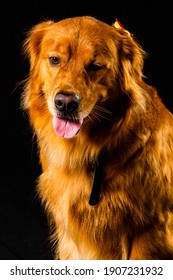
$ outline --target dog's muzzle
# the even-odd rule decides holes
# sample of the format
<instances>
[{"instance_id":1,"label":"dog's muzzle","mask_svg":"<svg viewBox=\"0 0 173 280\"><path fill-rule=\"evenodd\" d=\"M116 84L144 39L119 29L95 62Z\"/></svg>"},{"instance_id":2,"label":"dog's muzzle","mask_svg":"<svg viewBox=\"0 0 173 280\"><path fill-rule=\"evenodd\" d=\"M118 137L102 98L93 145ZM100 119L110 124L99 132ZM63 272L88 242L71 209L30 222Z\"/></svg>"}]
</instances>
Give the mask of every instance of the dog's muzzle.
<instances>
[{"instance_id":1,"label":"dog's muzzle","mask_svg":"<svg viewBox=\"0 0 173 280\"><path fill-rule=\"evenodd\" d=\"M56 114L53 118L53 126L55 131L58 136L65 138L72 138L77 135L82 125L83 121L83 119L79 117L78 113L80 101L80 99L78 95L72 92L68 92L62 91L57 93L54 99L54 103L56 110Z\"/></svg>"}]
</instances>

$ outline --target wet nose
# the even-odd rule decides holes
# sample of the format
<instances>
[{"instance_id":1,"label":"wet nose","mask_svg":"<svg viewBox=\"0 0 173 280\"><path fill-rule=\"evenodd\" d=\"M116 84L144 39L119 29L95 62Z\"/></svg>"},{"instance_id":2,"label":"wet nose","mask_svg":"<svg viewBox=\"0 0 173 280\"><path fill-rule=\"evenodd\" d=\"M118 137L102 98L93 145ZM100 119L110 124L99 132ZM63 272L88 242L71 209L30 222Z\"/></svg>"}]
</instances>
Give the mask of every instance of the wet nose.
<instances>
[{"instance_id":1,"label":"wet nose","mask_svg":"<svg viewBox=\"0 0 173 280\"><path fill-rule=\"evenodd\" d=\"M64 92L60 92L56 94L54 102L55 102L55 106L58 110L60 112L64 114L67 114L74 113L77 109L79 105L79 97L78 95L74 93Z\"/></svg>"}]
</instances>

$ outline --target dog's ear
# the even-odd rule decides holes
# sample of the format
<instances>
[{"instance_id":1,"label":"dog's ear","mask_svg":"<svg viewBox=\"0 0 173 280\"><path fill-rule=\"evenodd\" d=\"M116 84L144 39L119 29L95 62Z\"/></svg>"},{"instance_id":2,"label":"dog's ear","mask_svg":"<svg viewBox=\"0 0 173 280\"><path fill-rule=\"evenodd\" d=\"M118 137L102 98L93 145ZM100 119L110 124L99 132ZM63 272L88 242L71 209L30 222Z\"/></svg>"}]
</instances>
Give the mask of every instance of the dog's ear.
<instances>
[{"instance_id":1,"label":"dog's ear","mask_svg":"<svg viewBox=\"0 0 173 280\"><path fill-rule=\"evenodd\" d=\"M117 63L118 64L117 71L118 79L122 93L126 93L130 98L133 104L140 104L140 108L145 108L145 90L143 80L144 75L143 74L143 68L144 60L147 54L137 42L134 38L130 33L123 29L116 29L114 26L116 32L115 37L118 58Z\"/></svg>"},{"instance_id":2,"label":"dog's ear","mask_svg":"<svg viewBox=\"0 0 173 280\"><path fill-rule=\"evenodd\" d=\"M118 45L119 65L119 73L121 73L121 78L120 76L122 90L126 92L130 92L129 91L133 85L133 84L138 83L142 80L143 74L143 66L144 58L145 58L147 54L138 43L134 40L134 35L125 29L120 22L116 19L115 23L112 25L115 29L118 34L119 34L118 38L118 42L117 47Z\"/></svg>"},{"instance_id":3,"label":"dog's ear","mask_svg":"<svg viewBox=\"0 0 173 280\"><path fill-rule=\"evenodd\" d=\"M41 43L42 39L46 32L54 22L52 21L46 21L36 25L28 32L25 40L23 44L23 49L22 49L25 56L29 58L30 62L30 69L32 70L36 63L38 57L39 51L40 53Z\"/></svg>"},{"instance_id":4,"label":"dog's ear","mask_svg":"<svg viewBox=\"0 0 173 280\"><path fill-rule=\"evenodd\" d=\"M139 84L143 77L143 70L144 58L146 54L142 48L136 43L134 39L130 37L126 34L126 35L121 37L121 42L119 50L119 70L121 74L121 85L122 89L126 92L129 92L133 86L133 85L138 84Z\"/></svg>"}]
</instances>

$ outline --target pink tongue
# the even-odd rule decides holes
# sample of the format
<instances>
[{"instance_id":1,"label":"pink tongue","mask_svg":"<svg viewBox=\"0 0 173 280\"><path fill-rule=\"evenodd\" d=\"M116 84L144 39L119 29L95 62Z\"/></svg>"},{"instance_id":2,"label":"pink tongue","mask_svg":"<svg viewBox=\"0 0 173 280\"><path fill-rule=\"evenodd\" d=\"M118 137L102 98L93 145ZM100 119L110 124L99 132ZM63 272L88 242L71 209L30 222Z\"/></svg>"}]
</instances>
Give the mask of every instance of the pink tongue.
<instances>
[{"instance_id":1,"label":"pink tongue","mask_svg":"<svg viewBox=\"0 0 173 280\"><path fill-rule=\"evenodd\" d=\"M57 135L61 137L67 138L71 138L75 136L79 130L83 122L83 119L80 119L74 122L72 121L62 119L57 116L54 116L53 119L53 127Z\"/></svg>"}]
</instances>

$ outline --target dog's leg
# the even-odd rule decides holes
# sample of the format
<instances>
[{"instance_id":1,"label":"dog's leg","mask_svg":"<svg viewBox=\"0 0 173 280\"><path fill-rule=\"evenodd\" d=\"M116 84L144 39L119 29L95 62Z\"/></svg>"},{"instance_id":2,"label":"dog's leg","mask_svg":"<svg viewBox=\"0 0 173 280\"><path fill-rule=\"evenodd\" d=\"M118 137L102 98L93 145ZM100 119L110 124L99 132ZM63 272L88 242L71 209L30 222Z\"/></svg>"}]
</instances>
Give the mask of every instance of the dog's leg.
<instances>
[{"instance_id":1,"label":"dog's leg","mask_svg":"<svg viewBox=\"0 0 173 280\"><path fill-rule=\"evenodd\" d=\"M169 260L173 259L173 239L170 243L169 237L166 234L165 229L158 226L153 229L147 229L143 232L135 236L132 242L132 245L130 254L129 259L134 260L149 260L154 259L152 260L166 259L164 260L169 259Z\"/></svg>"},{"instance_id":2,"label":"dog's leg","mask_svg":"<svg viewBox=\"0 0 173 280\"><path fill-rule=\"evenodd\" d=\"M78 248L77 247L70 235L69 235L67 231L60 229L62 230L57 233L59 234L54 233L54 239L58 240L58 242L56 245L54 259L57 260L70 260L74 259L78 260L79 258Z\"/></svg>"}]
</instances>

